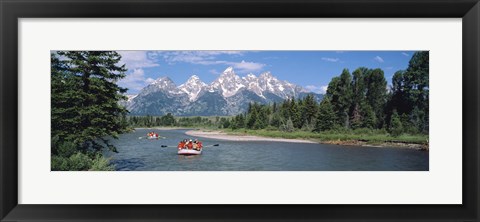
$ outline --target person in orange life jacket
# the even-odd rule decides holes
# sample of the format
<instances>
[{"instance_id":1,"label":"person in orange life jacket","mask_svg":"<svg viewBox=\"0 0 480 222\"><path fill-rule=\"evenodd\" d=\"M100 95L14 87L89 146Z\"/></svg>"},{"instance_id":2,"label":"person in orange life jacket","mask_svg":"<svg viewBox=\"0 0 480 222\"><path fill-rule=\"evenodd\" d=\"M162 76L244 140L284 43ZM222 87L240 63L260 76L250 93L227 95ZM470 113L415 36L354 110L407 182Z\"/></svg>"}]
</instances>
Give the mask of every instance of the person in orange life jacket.
<instances>
[{"instance_id":1,"label":"person in orange life jacket","mask_svg":"<svg viewBox=\"0 0 480 222\"><path fill-rule=\"evenodd\" d=\"M187 148L191 150L193 148L193 144L192 140L189 140L189 141L186 146L187 146Z\"/></svg>"},{"instance_id":2,"label":"person in orange life jacket","mask_svg":"<svg viewBox=\"0 0 480 222\"><path fill-rule=\"evenodd\" d=\"M181 141L180 141L177 147L179 150L182 149L184 149L185 145L185 141L183 140Z\"/></svg>"}]
</instances>

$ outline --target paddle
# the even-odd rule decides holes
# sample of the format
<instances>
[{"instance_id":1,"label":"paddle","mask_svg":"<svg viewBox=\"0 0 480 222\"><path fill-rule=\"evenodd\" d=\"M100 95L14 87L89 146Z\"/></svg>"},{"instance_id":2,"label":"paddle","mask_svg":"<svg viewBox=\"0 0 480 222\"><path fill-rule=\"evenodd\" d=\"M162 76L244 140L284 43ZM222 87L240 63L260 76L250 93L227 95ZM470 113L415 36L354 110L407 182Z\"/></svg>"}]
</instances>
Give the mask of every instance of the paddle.
<instances>
[{"instance_id":1,"label":"paddle","mask_svg":"<svg viewBox=\"0 0 480 222\"><path fill-rule=\"evenodd\" d=\"M212 145L204 146L201 148L209 147L218 146L221 144L214 144ZM161 145L161 147L164 147L177 148L177 146L173 146Z\"/></svg>"}]
</instances>

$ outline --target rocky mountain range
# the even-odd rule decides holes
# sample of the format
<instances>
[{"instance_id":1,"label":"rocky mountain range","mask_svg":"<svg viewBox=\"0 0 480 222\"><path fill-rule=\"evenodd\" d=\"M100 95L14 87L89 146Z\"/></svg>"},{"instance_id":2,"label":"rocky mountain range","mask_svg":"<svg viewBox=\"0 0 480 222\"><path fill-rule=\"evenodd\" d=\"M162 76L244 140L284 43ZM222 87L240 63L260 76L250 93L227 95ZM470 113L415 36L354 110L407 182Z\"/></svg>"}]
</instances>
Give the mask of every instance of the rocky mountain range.
<instances>
[{"instance_id":1,"label":"rocky mountain range","mask_svg":"<svg viewBox=\"0 0 480 222\"><path fill-rule=\"evenodd\" d=\"M312 93L319 102L323 98L323 94L317 94L307 91L303 87L284 81L278 79L269 72L262 73L258 77L252 74L242 77L238 76L234 71L232 67L229 67L216 79L210 84L203 83L198 76L193 75L183 84L177 87L175 83L168 77L163 77L156 80L144 88L136 95L128 95L128 101L122 102L130 112L130 115L163 115L170 113L179 116L202 116L225 115L235 115L246 111L249 103L255 102L263 104L278 102L294 97L301 98Z\"/></svg>"}]
</instances>

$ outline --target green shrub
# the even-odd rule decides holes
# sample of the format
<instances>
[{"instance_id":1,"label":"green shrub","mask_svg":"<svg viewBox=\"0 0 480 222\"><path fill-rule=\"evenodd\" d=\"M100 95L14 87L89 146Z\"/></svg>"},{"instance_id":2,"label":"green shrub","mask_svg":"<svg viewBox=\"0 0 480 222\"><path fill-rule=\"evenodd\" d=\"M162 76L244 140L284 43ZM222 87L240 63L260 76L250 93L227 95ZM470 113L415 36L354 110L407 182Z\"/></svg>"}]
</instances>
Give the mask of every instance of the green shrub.
<instances>
[{"instance_id":1,"label":"green shrub","mask_svg":"<svg viewBox=\"0 0 480 222\"><path fill-rule=\"evenodd\" d=\"M390 133L395 137L396 137L400 136L403 132L403 128L402 123L398 114L395 109L394 111L391 118L390 129Z\"/></svg>"},{"instance_id":2,"label":"green shrub","mask_svg":"<svg viewBox=\"0 0 480 222\"><path fill-rule=\"evenodd\" d=\"M280 129L281 131L286 132L293 132L295 128L294 129L293 123L291 119L289 119L285 122L287 123L281 124Z\"/></svg>"},{"instance_id":3,"label":"green shrub","mask_svg":"<svg viewBox=\"0 0 480 222\"><path fill-rule=\"evenodd\" d=\"M52 156L51 163L51 170L56 171L65 171L69 170L69 165L68 159L63 157L57 156Z\"/></svg>"},{"instance_id":4,"label":"green shrub","mask_svg":"<svg viewBox=\"0 0 480 222\"><path fill-rule=\"evenodd\" d=\"M57 155L61 156L62 157L69 157L73 155L77 150L77 146L75 143L71 142L63 142L57 146Z\"/></svg>"},{"instance_id":5,"label":"green shrub","mask_svg":"<svg viewBox=\"0 0 480 222\"><path fill-rule=\"evenodd\" d=\"M116 168L112 165L110 165L109 160L105 158L100 154L96 154L93 158L86 154L79 152L77 152L69 157L56 156L52 156L51 164L51 169L54 171L85 171L89 170L96 171L112 171Z\"/></svg>"},{"instance_id":6,"label":"green shrub","mask_svg":"<svg viewBox=\"0 0 480 222\"><path fill-rule=\"evenodd\" d=\"M92 162L92 165L89 170L94 171L113 171L115 170L115 166L114 165L110 165L109 160L100 155L96 155Z\"/></svg>"},{"instance_id":7,"label":"green shrub","mask_svg":"<svg viewBox=\"0 0 480 222\"><path fill-rule=\"evenodd\" d=\"M92 160L89 156L79 152L77 152L68 158L69 164L69 170L72 171L82 171L89 170L92 165L93 161Z\"/></svg>"}]
</instances>

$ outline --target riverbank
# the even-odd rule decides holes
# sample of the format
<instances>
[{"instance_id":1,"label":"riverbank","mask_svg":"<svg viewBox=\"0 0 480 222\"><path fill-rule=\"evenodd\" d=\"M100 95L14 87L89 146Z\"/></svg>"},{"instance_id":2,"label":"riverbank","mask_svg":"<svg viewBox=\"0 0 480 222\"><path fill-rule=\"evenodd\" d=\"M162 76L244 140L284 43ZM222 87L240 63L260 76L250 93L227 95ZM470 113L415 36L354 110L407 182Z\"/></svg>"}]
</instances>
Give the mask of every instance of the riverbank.
<instances>
[{"instance_id":1,"label":"riverbank","mask_svg":"<svg viewBox=\"0 0 480 222\"><path fill-rule=\"evenodd\" d=\"M253 131L249 130L239 131L221 131L199 130L190 130L185 133L190 136L235 141L267 141L282 142L305 143L316 143L363 147L376 147L403 148L421 150L428 150L428 137L425 141L423 137L419 138L414 136L405 136L398 138L390 138L389 136L381 135L367 135L339 134L325 134L298 132L289 133L273 131Z\"/></svg>"},{"instance_id":2,"label":"riverbank","mask_svg":"<svg viewBox=\"0 0 480 222\"><path fill-rule=\"evenodd\" d=\"M158 130L189 130L193 128L181 127L136 127L133 129L137 130L138 129L143 129L141 130L145 129Z\"/></svg>"},{"instance_id":3,"label":"riverbank","mask_svg":"<svg viewBox=\"0 0 480 222\"><path fill-rule=\"evenodd\" d=\"M265 141L280 142L303 143L316 143L318 142L308 140L298 139L290 139L278 138L266 137L247 135L236 135L228 134L224 132L220 131L215 131L195 130L190 130L185 132L187 135L195 137L202 137L206 138L217 139L233 141Z\"/></svg>"}]
</instances>

